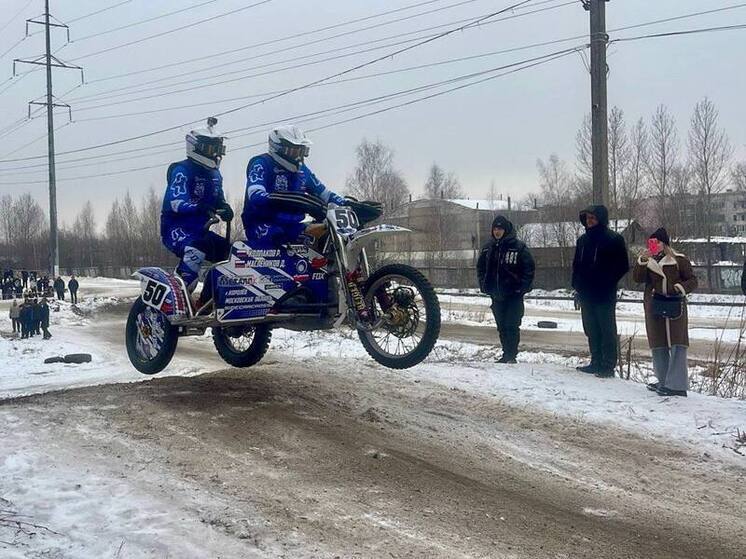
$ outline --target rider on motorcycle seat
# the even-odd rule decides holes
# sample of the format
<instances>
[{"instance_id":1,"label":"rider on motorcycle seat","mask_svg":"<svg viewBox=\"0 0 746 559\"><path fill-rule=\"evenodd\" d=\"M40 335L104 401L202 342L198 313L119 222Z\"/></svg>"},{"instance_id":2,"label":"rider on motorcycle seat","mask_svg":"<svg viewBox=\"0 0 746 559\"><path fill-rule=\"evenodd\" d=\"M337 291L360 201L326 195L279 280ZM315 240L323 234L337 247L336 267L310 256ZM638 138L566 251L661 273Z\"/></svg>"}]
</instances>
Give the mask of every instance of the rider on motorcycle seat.
<instances>
[{"instance_id":1,"label":"rider on motorcycle seat","mask_svg":"<svg viewBox=\"0 0 746 559\"><path fill-rule=\"evenodd\" d=\"M210 231L206 225L214 214L224 221L230 221L233 217L233 211L225 199L219 165L225 152L224 137L214 129L218 119L210 118L207 122L207 128L190 131L186 136L186 149L187 159L170 165L167 172L167 185L161 212L161 238L165 247L181 259L176 270L191 293L196 286L200 267L204 261L215 262L226 259L230 248L225 238Z\"/></svg>"},{"instance_id":2,"label":"rider on motorcycle seat","mask_svg":"<svg viewBox=\"0 0 746 559\"><path fill-rule=\"evenodd\" d=\"M303 224L304 214L277 211L269 207L269 194L276 192L303 193L311 194L327 204L345 205L344 199L324 186L304 163L304 159L309 155L312 143L301 129L296 126L289 125L275 128L270 132L268 153L253 157L249 162L247 168L247 180L243 211L241 215L248 244L256 249L274 248L284 243L297 241L300 236L305 233L313 237L319 237L321 225L313 224L307 227Z\"/></svg>"}]
</instances>

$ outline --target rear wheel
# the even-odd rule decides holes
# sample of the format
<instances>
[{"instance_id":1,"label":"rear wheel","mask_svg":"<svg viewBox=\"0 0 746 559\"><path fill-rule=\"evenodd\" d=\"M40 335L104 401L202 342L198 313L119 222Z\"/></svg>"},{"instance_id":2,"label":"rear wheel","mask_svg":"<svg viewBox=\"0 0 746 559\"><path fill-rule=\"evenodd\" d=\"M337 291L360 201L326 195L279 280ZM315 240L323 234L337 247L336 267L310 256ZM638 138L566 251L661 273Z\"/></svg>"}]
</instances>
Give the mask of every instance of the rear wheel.
<instances>
[{"instance_id":1,"label":"rear wheel","mask_svg":"<svg viewBox=\"0 0 746 559\"><path fill-rule=\"evenodd\" d=\"M138 297L129 312L125 333L127 353L132 365L141 373L151 375L162 371L170 362L176 349L178 338L178 332L176 327L172 326L165 315L159 311L147 305Z\"/></svg>"},{"instance_id":2,"label":"rear wheel","mask_svg":"<svg viewBox=\"0 0 746 559\"><path fill-rule=\"evenodd\" d=\"M427 357L437 340L441 324L440 308L436 293L425 276L415 269L407 265L391 264L376 270L368 279L364 288L364 298L366 307L372 310L372 320L376 327L370 330L358 329L358 334L365 349L373 359L385 366L397 369L409 368L419 363Z\"/></svg>"},{"instance_id":3,"label":"rear wheel","mask_svg":"<svg viewBox=\"0 0 746 559\"><path fill-rule=\"evenodd\" d=\"M213 328L213 341L218 352L225 362L235 367L249 367L259 362L267 352L272 335L271 328L267 325L259 325L255 326L232 326L217 328Z\"/></svg>"}]
</instances>

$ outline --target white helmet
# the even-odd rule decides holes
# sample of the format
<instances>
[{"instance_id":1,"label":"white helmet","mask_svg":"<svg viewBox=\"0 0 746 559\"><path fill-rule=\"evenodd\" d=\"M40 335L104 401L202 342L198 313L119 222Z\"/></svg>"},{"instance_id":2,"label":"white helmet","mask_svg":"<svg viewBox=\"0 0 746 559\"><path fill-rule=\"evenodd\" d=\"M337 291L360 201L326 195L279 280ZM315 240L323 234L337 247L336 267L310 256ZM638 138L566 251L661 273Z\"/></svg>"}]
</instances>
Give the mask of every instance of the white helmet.
<instances>
[{"instance_id":1,"label":"white helmet","mask_svg":"<svg viewBox=\"0 0 746 559\"><path fill-rule=\"evenodd\" d=\"M217 123L217 118L211 116L207 121L207 128L198 129L190 131L186 136L186 153L188 158L205 167L217 169L225 153L224 137L215 130L215 126Z\"/></svg>"},{"instance_id":2,"label":"white helmet","mask_svg":"<svg viewBox=\"0 0 746 559\"><path fill-rule=\"evenodd\" d=\"M275 161L290 171L298 171L305 157L309 155L312 143L307 137L301 128L294 125L276 127L269 133L269 153Z\"/></svg>"}]
</instances>

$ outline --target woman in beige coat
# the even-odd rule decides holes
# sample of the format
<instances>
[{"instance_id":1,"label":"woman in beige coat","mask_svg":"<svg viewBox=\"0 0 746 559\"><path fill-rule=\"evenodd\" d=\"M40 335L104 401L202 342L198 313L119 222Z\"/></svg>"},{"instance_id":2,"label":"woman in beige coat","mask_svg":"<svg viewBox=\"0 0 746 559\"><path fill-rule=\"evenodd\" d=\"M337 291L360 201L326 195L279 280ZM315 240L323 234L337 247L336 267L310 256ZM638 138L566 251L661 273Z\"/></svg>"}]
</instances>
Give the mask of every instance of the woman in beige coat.
<instances>
[{"instance_id":1,"label":"woman in beige coat","mask_svg":"<svg viewBox=\"0 0 746 559\"><path fill-rule=\"evenodd\" d=\"M649 384L647 388L665 396L686 396L688 387L688 374L687 353L689 344L686 296L697 288L698 282L693 272L691 262L682 254L675 252L670 246L670 239L665 229L660 228L649 238L658 240L659 251L653 255L648 249L639 256L632 275L637 283L645 283L644 304L647 336L652 353L654 369L658 382ZM655 315L653 302L654 294L682 297L681 310L679 317L665 318Z\"/></svg>"}]
</instances>

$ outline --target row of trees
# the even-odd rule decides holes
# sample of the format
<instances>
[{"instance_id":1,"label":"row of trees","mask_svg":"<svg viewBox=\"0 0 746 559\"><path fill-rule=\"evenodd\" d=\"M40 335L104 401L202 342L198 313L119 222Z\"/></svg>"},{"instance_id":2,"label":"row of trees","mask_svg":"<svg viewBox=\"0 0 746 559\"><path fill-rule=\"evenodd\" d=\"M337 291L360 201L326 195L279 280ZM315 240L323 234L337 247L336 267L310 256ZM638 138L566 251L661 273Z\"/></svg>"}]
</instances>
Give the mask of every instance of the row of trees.
<instances>
[{"instance_id":1,"label":"row of trees","mask_svg":"<svg viewBox=\"0 0 746 559\"><path fill-rule=\"evenodd\" d=\"M365 138L356 149L357 164L353 172L346 181L346 192L360 200L374 200L382 202L388 211L394 209L411 198L412 194L402 173L394 167L394 151L379 141L371 142ZM465 197L461 184L454 172L449 172L441 168L437 163L433 163L429 170L427 178L423 186L424 197L431 199L441 198L456 199Z\"/></svg>"},{"instance_id":2,"label":"row of trees","mask_svg":"<svg viewBox=\"0 0 746 559\"><path fill-rule=\"evenodd\" d=\"M99 220L90 201L86 202L75 217L71 226L62 225L60 229L60 261L65 269L92 267L134 267L146 264L164 264L174 260L162 246L159 233L161 194L151 189L136 201L128 192L123 198L114 200L104 220ZM40 204L28 193L14 198L8 194L0 199L0 260L11 266L40 270L47 268L49 231L47 218ZM346 184L346 192L358 198L381 201L389 212L410 200L410 190L402 174L394 165L394 152L382 143L363 140L357 149L357 164ZM424 187L427 196L453 198L464 196L457 177L433 164ZM243 235L240 219L234 221L234 238ZM241 208L243 199L233 200L233 208Z\"/></svg>"},{"instance_id":3,"label":"row of trees","mask_svg":"<svg viewBox=\"0 0 746 559\"><path fill-rule=\"evenodd\" d=\"M681 139L676 121L665 105L660 105L648 121L642 118L629 126L622 109L614 107L609 114L609 155L610 213L617 219L638 219L647 224L665 225L677 236L693 236L712 237L715 226L723 217L715 200L716 195L727 189L746 191L746 163L733 162L733 150L730 140L720 124L718 110L712 101L706 98L695 104L685 141ZM590 117L586 117L576 137L577 154L574 173L556 154L537 162L540 179L541 193L531 195L530 203L538 202L552 220L575 219L577 208L588 204L592 198L592 162Z\"/></svg>"}]
</instances>

